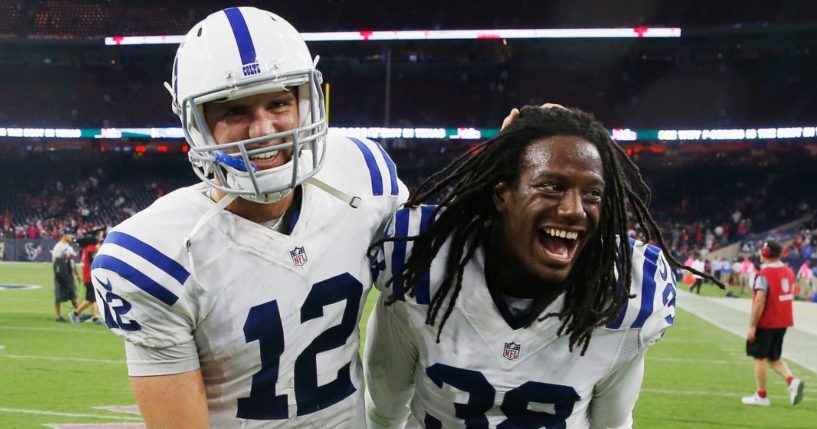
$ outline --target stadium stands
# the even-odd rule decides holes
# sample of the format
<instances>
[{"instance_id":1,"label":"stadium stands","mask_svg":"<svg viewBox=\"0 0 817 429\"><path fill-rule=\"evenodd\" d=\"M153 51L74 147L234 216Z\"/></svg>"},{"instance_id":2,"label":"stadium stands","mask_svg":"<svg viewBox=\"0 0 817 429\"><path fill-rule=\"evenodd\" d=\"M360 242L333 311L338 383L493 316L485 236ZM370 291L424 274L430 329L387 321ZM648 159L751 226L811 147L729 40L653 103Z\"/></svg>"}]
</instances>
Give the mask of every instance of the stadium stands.
<instances>
[{"instance_id":1,"label":"stadium stands","mask_svg":"<svg viewBox=\"0 0 817 429\"><path fill-rule=\"evenodd\" d=\"M817 206L816 182L800 179L813 170L813 157L807 155L807 146L792 144L779 152L757 153L750 148L712 156L708 153L685 152L676 154L641 152L634 157L654 191L653 210L668 242L675 251L684 254L692 250L713 250L809 213ZM1 162L0 166L6 173L0 192L8 197L0 201L0 213L8 220L1 233L7 237L24 234L32 225L41 230L40 234L52 234L64 223L77 224L88 228L114 225L151 203L155 198L178 187L197 182L182 154L142 156L116 153L70 160L55 158L47 151L38 155L30 154L23 164L12 161ZM384 142L402 177L411 189L475 143L465 141L392 140ZM48 172L48 175L30 175L31 171Z\"/></svg>"},{"instance_id":2,"label":"stadium stands","mask_svg":"<svg viewBox=\"0 0 817 429\"><path fill-rule=\"evenodd\" d=\"M647 24L684 27L684 38L669 40L493 40L426 42L310 43L310 49L322 57L320 67L331 88L330 118L332 126L495 127L510 107L556 101L592 112L610 127L657 129L814 126L817 109L817 60L816 1L766 2L749 8L723 3L707 8L680 6L678 2L627 0L616 9L579 7L588 0L543 2L520 0L511 14L503 2L489 2L476 9L466 0L404 2L386 5L354 0L323 0L315 2L280 2L272 8L304 31L419 29L597 27ZM160 83L168 80L176 46L103 47L101 37L120 34L135 35L181 34L202 17L235 2L219 0L188 2L105 0L0 0L0 96L11 107L0 109L0 127L176 127L179 121L169 109L170 97ZM718 151L704 145L663 145L659 151L632 152L655 191L654 210L675 250L713 249L813 210L817 186L808 167L816 152L813 140L728 142L741 149ZM46 235L65 222L84 222L87 226L112 225L155 199L157 189L168 190L195 181L178 152L161 158L125 159L134 155L103 154L100 142L40 139L0 143L0 164L25 160L25 170L3 176L1 210L6 238L39 223ZM465 148L466 143L385 140L408 185L414 186ZM48 177L29 177L29 171L49 171ZM4 171L14 172L18 165L8 165ZM779 154L779 146L791 147Z\"/></svg>"},{"instance_id":3,"label":"stadium stands","mask_svg":"<svg viewBox=\"0 0 817 429\"><path fill-rule=\"evenodd\" d=\"M290 19L302 31L422 29L589 27L656 24L675 26L722 26L736 22L759 23L774 19L776 23L791 25L807 22L817 14L817 5L810 1L758 2L747 8L739 3L724 2L716 7L710 2L697 2L708 7L693 7L670 1L655 1L627 0L618 2L615 8L599 7L589 0L579 0L542 2L525 0L514 3L512 12L503 2L485 2L476 8L467 0L450 0L442 3L430 0L420 0L409 2L374 3L357 0L324 0L309 2L277 2L267 7ZM97 37L115 34L180 34L212 11L235 5L234 1L220 0L169 3L162 0L127 1L123 0L55 0L41 1L3 0L2 4L11 7L24 22L18 28L13 21L0 20L0 33L24 34L26 28L31 29L30 36L48 38Z\"/></svg>"}]
</instances>

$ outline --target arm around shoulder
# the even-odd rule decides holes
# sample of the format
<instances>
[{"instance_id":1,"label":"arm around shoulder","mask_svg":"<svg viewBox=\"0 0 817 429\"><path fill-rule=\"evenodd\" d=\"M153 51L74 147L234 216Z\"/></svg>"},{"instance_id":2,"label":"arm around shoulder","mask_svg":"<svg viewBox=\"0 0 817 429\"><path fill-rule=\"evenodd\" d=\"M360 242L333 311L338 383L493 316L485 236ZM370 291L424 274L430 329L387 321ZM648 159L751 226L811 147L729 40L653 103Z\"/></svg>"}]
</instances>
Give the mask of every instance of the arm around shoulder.
<instances>
[{"instance_id":1,"label":"arm around shoulder","mask_svg":"<svg viewBox=\"0 0 817 429\"><path fill-rule=\"evenodd\" d=\"M386 305L386 295L381 295L368 323L364 354L364 370L366 385L366 411L368 428L373 429L403 428L409 415L408 404L414 394L414 372L418 356L416 347L411 341L409 332L405 329L408 321L401 303Z\"/></svg>"}]
</instances>

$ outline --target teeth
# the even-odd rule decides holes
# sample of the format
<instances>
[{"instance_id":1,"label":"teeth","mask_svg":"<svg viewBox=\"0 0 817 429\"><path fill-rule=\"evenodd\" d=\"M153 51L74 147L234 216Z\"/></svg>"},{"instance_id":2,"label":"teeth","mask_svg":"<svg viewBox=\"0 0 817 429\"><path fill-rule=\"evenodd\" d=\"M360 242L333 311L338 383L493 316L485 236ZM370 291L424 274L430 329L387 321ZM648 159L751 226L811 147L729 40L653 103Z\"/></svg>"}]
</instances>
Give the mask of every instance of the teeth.
<instances>
[{"instance_id":1,"label":"teeth","mask_svg":"<svg viewBox=\"0 0 817 429\"><path fill-rule=\"evenodd\" d=\"M272 151L270 152L266 152L259 154L251 156L251 159L266 159L274 157L277 153L277 151Z\"/></svg>"},{"instance_id":2,"label":"teeth","mask_svg":"<svg viewBox=\"0 0 817 429\"><path fill-rule=\"evenodd\" d=\"M566 231L553 228L548 228L544 231L548 234L555 237L564 238L571 240L576 240L578 237L578 233L574 232Z\"/></svg>"}]
</instances>

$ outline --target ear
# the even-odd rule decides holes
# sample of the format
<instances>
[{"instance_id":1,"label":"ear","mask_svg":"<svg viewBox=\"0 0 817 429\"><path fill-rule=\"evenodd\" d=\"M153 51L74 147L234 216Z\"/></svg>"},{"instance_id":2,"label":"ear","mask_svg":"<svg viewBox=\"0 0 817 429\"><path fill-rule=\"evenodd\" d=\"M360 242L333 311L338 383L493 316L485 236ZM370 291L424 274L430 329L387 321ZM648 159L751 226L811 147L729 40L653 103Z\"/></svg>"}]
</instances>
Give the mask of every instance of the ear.
<instances>
[{"instance_id":1,"label":"ear","mask_svg":"<svg viewBox=\"0 0 817 429\"><path fill-rule=\"evenodd\" d=\"M503 181L500 181L494 186L492 194L492 198L494 206L498 213L503 214L507 209L511 196L511 190L507 183Z\"/></svg>"}]
</instances>

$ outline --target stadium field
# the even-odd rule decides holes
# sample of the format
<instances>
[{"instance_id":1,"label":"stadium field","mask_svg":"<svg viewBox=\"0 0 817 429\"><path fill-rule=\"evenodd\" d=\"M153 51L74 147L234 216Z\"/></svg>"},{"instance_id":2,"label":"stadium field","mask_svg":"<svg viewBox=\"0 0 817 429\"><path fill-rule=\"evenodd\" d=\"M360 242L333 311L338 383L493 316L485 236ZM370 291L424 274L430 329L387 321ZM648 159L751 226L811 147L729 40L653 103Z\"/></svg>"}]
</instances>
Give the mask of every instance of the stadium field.
<instances>
[{"instance_id":1,"label":"stadium field","mask_svg":"<svg viewBox=\"0 0 817 429\"><path fill-rule=\"evenodd\" d=\"M0 288L0 428L94 428L135 427L140 423L126 373L122 343L102 325L83 324L75 325L54 322L51 270L50 264L0 263L0 284L34 285L40 288ZM740 398L754 390L751 361L743 355L743 339L679 309L675 325L663 340L648 352L646 375L640 399L634 414L636 429L772 428L809 429L817 428L817 375L790 363L795 373L806 381L806 397L798 407L790 407L784 382L778 377L770 374L769 390L772 406L768 408L742 406ZM372 293L367 304L367 315L376 296Z\"/></svg>"}]
</instances>

